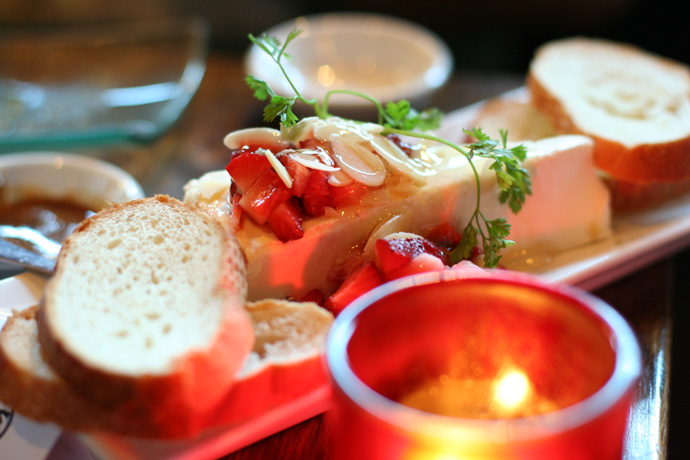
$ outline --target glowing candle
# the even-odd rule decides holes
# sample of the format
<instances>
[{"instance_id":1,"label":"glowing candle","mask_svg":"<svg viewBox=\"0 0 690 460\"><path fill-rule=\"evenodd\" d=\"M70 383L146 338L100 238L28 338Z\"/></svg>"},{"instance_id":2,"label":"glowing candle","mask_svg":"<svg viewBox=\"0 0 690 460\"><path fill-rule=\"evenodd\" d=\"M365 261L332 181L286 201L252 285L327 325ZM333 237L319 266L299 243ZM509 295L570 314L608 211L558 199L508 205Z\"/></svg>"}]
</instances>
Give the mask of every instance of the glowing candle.
<instances>
[{"instance_id":1,"label":"glowing candle","mask_svg":"<svg viewBox=\"0 0 690 460\"><path fill-rule=\"evenodd\" d=\"M633 391L640 372L640 352L633 333L622 317L607 305L585 293L570 288L548 286L536 279L509 272L496 272L488 277L457 279L453 271L424 274L390 283L360 299L339 316L329 338L327 356L334 383L335 404L330 414L333 459L501 459L516 460L539 459L620 460L625 424Z\"/></svg>"}]
</instances>

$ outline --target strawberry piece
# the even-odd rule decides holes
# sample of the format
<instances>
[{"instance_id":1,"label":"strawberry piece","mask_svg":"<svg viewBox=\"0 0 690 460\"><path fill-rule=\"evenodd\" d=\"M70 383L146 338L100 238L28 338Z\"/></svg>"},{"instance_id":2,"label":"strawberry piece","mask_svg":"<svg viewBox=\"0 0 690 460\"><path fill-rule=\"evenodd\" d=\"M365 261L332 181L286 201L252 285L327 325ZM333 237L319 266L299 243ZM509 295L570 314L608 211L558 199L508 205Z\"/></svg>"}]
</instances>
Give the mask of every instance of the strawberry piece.
<instances>
[{"instance_id":1,"label":"strawberry piece","mask_svg":"<svg viewBox=\"0 0 690 460\"><path fill-rule=\"evenodd\" d=\"M445 222L432 229L426 236L426 237L436 245L445 247L452 248L460 244L461 234L450 222Z\"/></svg>"},{"instance_id":2,"label":"strawberry piece","mask_svg":"<svg viewBox=\"0 0 690 460\"><path fill-rule=\"evenodd\" d=\"M329 203L333 208L338 209L347 206L359 203L363 194L369 189L365 185L355 182L349 185L340 187L329 186Z\"/></svg>"},{"instance_id":3,"label":"strawberry piece","mask_svg":"<svg viewBox=\"0 0 690 460\"><path fill-rule=\"evenodd\" d=\"M468 260L463 260L451 266L450 271L454 272L456 277L461 278L468 277L490 276L490 272L483 269L472 262Z\"/></svg>"},{"instance_id":4,"label":"strawberry piece","mask_svg":"<svg viewBox=\"0 0 690 460\"><path fill-rule=\"evenodd\" d=\"M396 269L384 274L384 279L388 281L420 273L435 271L441 271L447 268L443 261L438 257L428 253L421 253L413 258L407 263Z\"/></svg>"},{"instance_id":5,"label":"strawberry piece","mask_svg":"<svg viewBox=\"0 0 690 460\"><path fill-rule=\"evenodd\" d=\"M298 209L289 200L280 203L268 217L267 221L277 238L284 242L296 239L302 238L304 233L302 226L302 218Z\"/></svg>"},{"instance_id":6,"label":"strawberry piece","mask_svg":"<svg viewBox=\"0 0 690 460\"><path fill-rule=\"evenodd\" d=\"M320 148L326 149L327 141L320 140L313 137L309 137L301 141L299 147L301 149L307 149L316 150Z\"/></svg>"},{"instance_id":7,"label":"strawberry piece","mask_svg":"<svg viewBox=\"0 0 690 460\"><path fill-rule=\"evenodd\" d=\"M325 307L336 316L348 305L362 295L367 292L384 283L384 281L373 262L368 262L355 269L345 280L338 290L334 293L326 300Z\"/></svg>"},{"instance_id":8,"label":"strawberry piece","mask_svg":"<svg viewBox=\"0 0 690 460\"><path fill-rule=\"evenodd\" d=\"M388 134L386 137L399 147L401 150L411 157L414 154L415 150L419 150L419 147L414 146L411 144L402 140L400 136L396 134Z\"/></svg>"},{"instance_id":9,"label":"strawberry piece","mask_svg":"<svg viewBox=\"0 0 690 460\"><path fill-rule=\"evenodd\" d=\"M241 193L245 193L267 169L271 169L271 165L266 156L255 153L251 151L240 151L241 153L233 155L231 161L227 164L226 169L235 184Z\"/></svg>"},{"instance_id":10,"label":"strawberry piece","mask_svg":"<svg viewBox=\"0 0 690 460\"><path fill-rule=\"evenodd\" d=\"M293 195L297 197L302 197L307 187L307 183L310 173L310 169L295 160L287 155L282 155L280 158L281 163L283 164L293 181L291 190Z\"/></svg>"},{"instance_id":11,"label":"strawberry piece","mask_svg":"<svg viewBox=\"0 0 690 460\"><path fill-rule=\"evenodd\" d=\"M276 172L272 168L265 171L245 192L239 202L242 209L250 215L253 220L259 224L264 224L273 211L281 204L288 200L291 196L290 190L285 185Z\"/></svg>"},{"instance_id":12,"label":"strawberry piece","mask_svg":"<svg viewBox=\"0 0 690 460\"><path fill-rule=\"evenodd\" d=\"M311 170L309 175L302 199L302 203L305 213L310 216L315 217L321 216L325 213L325 208L329 203L329 192L328 175L325 171L317 170Z\"/></svg>"},{"instance_id":13,"label":"strawberry piece","mask_svg":"<svg viewBox=\"0 0 690 460\"><path fill-rule=\"evenodd\" d=\"M298 301L305 302L314 302L320 306L324 306L325 301L325 297L322 291L318 289L313 289L301 297Z\"/></svg>"},{"instance_id":14,"label":"strawberry piece","mask_svg":"<svg viewBox=\"0 0 690 460\"><path fill-rule=\"evenodd\" d=\"M390 273L410 263L412 259L421 254L426 253L430 254L436 257L444 264L446 263L445 257L442 251L436 246L428 240L424 238L394 238L390 239L378 239L375 246L376 264L385 277Z\"/></svg>"}]
</instances>

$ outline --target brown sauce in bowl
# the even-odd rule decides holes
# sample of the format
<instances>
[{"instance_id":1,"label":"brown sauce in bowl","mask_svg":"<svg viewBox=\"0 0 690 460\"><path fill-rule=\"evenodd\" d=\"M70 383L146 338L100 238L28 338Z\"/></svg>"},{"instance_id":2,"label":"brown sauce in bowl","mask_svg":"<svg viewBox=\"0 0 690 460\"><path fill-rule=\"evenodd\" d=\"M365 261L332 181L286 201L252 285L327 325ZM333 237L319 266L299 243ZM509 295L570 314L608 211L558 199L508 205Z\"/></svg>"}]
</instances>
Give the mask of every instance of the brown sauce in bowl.
<instances>
[{"instance_id":1,"label":"brown sauce in bowl","mask_svg":"<svg viewBox=\"0 0 690 460\"><path fill-rule=\"evenodd\" d=\"M4 203L0 201L0 225L6 225L16 227L29 227L35 229L46 237L57 242L62 242L74 229L81 221L93 214L93 210L72 200L63 198L49 198L37 196L23 199L12 203ZM36 250L32 243L18 238L6 238L7 240L31 250Z\"/></svg>"}]
</instances>

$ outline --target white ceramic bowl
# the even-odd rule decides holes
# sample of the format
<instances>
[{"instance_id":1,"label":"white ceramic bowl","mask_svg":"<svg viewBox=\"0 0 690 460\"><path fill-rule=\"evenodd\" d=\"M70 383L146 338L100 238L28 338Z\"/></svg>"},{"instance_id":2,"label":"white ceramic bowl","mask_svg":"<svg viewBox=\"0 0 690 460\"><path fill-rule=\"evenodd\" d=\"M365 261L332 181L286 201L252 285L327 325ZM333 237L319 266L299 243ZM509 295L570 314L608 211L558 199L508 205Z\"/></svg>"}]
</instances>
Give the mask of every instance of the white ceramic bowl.
<instances>
[{"instance_id":1,"label":"white ceramic bowl","mask_svg":"<svg viewBox=\"0 0 690 460\"><path fill-rule=\"evenodd\" d=\"M0 186L2 199L8 202L18 199L28 190L47 197L68 198L85 205L94 205L107 202L121 202L143 197L144 192L140 184L129 174L115 165L86 156L54 152L29 152L0 155Z\"/></svg>"},{"instance_id":2,"label":"white ceramic bowl","mask_svg":"<svg viewBox=\"0 0 690 460\"><path fill-rule=\"evenodd\" d=\"M289 32L296 27L303 30L302 34L289 45L286 51L292 58L283 62L290 77L297 88L305 97L322 99L330 89L346 89L366 93L384 103L406 99L418 110L425 109L431 96L446 83L453 69L453 58L448 46L434 33L417 24L389 16L360 13L329 13L296 18L269 29L266 33L284 42ZM247 72L265 81L279 94L290 96L294 94L277 66L265 52L253 44L247 53L245 63ZM329 100L329 108L358 108L371 104L361 98L337 95Z\"/></svg>"},{"instance_id":3,"label":"white ceramic bowl","mask_svg":"<svg viewBox=\"0 0 690 460\"><path fill-rule=\"evenodd\" d=\"M144 191L138 182L129 174L115 165L92 158L78 155L54 152L29 152L0 155L0 198L3 203L10 204L29 198L37 197L55 199L64 199L81 205L93 210L98 210L111 203L122 202L144 197ZM0 262L0 278L17 273L17 267Z\"/></svg>"}]
</instances>

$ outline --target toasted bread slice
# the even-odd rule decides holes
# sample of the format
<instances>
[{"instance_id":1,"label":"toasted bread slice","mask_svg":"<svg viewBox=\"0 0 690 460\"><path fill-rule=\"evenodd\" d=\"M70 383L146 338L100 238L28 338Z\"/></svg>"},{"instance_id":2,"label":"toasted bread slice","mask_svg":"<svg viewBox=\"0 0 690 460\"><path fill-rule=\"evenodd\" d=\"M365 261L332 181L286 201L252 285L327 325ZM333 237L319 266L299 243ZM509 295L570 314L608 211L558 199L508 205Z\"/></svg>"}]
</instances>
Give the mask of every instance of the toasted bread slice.
<instances>
[{"instance_id":1,"label":"toasted bread slice","mask_svg":"<svg viewBox=\"0 0 690 460\"><path fill-rule=\"evenodd\" d=\"M219 222L196 208L169 197L159 196L116 205L84 221L65 242L57 261L55 273L47 286L38 315L39 338L46 361L73 389L89 399L134 417L145 415L161 423L180 423L181 416L194 418L195 414L210 411L229 390L253 345L253 328L244 306L246 287L244 259L237 243Z\"/></svg>"},{"instance_id":2,"label":"toasted bread slice","mask_svg":"<svg viewBox=\"0 0 690 460\"><path fill-rule=\"evenodd\" d=\"M649 53L633 46L596 39L576 37L549 42L538 49L530 65L527 81L535 105L550 121L560 134L586 134L595 140L594 160L597 167L614 179L639 184L682 181L690 178L690 70L686 65Z\"/></svg>"}]
</instances>

